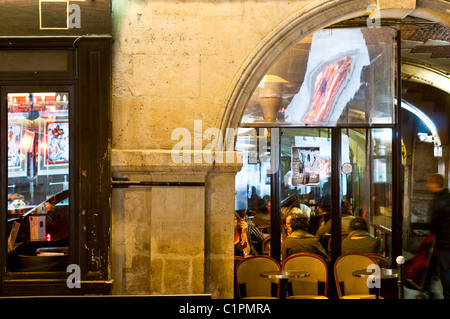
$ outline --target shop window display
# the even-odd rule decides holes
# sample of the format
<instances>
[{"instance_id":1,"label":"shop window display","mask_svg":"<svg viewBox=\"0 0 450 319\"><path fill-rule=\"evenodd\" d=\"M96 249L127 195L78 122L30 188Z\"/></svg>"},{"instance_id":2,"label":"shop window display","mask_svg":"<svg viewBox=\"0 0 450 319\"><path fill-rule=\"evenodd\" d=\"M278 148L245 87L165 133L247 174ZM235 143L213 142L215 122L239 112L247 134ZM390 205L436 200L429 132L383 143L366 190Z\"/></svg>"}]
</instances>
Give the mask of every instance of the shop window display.
<instances>
[{"instance_id":1,"label":"shop window display","mask_svg":"<svg viewBox=\"0 0 450 319\"><path fill-rule=\"evenodd\" d=\"M7 93L8 119L8 144L7 148L8 164L8 212L7 216L8 230L8 271L52 271L65 270L68 260L69 208L69 92L41 92L25 93Z\"/></svg>"}]
</instances>

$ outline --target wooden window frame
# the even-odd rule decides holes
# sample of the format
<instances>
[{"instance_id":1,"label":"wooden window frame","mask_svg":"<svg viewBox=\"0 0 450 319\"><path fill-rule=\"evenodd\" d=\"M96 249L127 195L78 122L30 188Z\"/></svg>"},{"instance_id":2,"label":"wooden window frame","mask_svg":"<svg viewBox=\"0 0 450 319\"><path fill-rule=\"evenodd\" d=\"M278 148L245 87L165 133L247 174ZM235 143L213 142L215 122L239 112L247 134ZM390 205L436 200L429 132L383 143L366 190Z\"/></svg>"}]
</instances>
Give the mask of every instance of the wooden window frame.
<instances>
[{"instance_id":1,"label":"wooden window frame","mask_svg":"<svg viewBox=\"0 0 450 319\"><path fill-rule=\"evenodd\" d=\"M9 91L71 91L69 114L70 130L69 206L70 214L69 237L69 263L80 265L81 275L81 288L69 288L66 281L70 273L50 273L46 272L32 273L7 273L6 268L6 243L3 239L0 248L1 265L0 276L0 296L34 295L85 294L109 294L112 286L110 275L110 205L111 193L110 162L111 125L110 120L111 98L111 36L96 37L45 39L32 38L0 39L0 50L68 50L68 72L6 72L0 73L0 90L3 98ZM7 196L7 144L2 142L0 150L1 159L0 164L0 237L6 239L7 222L6 218ZM6 98L0 102L0 138L6 141L7 114Z\"/></svg>"}]
</instances>

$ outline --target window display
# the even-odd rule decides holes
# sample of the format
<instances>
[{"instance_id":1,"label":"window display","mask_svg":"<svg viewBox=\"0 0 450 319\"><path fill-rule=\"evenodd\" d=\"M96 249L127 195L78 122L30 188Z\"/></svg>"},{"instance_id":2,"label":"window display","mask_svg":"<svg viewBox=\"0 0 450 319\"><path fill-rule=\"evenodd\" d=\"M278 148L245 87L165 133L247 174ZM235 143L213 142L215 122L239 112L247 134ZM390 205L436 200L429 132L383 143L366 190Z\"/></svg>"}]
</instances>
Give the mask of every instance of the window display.
<instances>
[{"instance_id":1,"label":"window display","mask_svg":"<svg viewBox=\"0 0 450 319\"><path fill-rule=\"evenodd\" d=\"M68 259L69 195L69 92L44 92L24 93L7 93L8 119L8 212L7 216L8 226L8 271L47 271L64 270Z\"/></svg>"}]
</instances>

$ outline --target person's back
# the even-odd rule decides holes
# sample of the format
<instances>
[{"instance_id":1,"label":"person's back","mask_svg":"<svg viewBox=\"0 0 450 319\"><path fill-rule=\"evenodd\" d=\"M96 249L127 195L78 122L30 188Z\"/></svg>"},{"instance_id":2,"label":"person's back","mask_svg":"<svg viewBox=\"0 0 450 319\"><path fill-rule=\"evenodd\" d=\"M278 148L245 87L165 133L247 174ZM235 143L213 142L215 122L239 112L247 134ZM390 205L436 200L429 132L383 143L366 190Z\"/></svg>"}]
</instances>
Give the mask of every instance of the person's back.
<instances>
[{"instance_id":1,"label":"person's back","mask_svg":"<svg viewBox=\"0 0 450 319\"><path fill-rule=\"evenodd\" d=\"M355 217L350 224L350 232L347 238L343 240L341 250L342 254L349 253L380 253L381 247L381 243L379 239L372 236L368 231L367 223L364 219L360 217Z\"/></svg>"},{"instance_id":2,"label":"person's back","mask_svg":"<svg viewBox=\"0 0 450 319\"><path fill-rule=\"evenodd\" d=\"M349 233L348 237L342 241L342 254L349 253L380 253L380 240L371 236L367 231L357 230Z\"/></svg>"},{"instance_id":3,"label":"person's back","mask_svg":"<svg viewBox=\"0 0 450 319\"><path fill-rule=\"evenodd\" d=\"M315 236L312 235L307 232L308 226L309 226L307 218L302 216L296 216L291 218L290 223L291 229L292 227L292 232L286 239L283 243L282 252L282 258L284 259L291 255L298 253L311 253L316 254L322 256L326 260L329 258L325 250Z\"/></svg>"},{"instance_id":4,"label":"person's back","mask_svg":"<svg viewBox=\"0 0 450 319\"><path fill-rule=\"evenodd\" d=\"M298 253L311 253L320 255L326 259L328 256L325 251L316 237L304 231L298 230L289 235L285 241L285 246L286 257Z\"/></svg>"}]
</instances>

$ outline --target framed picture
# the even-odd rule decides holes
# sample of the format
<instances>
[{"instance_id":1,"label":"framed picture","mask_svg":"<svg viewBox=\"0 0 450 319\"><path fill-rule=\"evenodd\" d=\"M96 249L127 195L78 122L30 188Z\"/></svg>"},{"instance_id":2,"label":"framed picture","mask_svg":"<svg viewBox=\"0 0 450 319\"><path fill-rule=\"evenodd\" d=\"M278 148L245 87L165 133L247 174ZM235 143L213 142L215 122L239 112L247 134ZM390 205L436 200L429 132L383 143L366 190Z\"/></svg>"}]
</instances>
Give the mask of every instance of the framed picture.
<instances>
[{"instance_id":1,"label":"framed picture","mask_svg":"<svg viewBox=\"0 0 450 319\"><path fill-rule=\"evenodd\" d=\"M48 119L43 121L42 122L41 132L44 132L39 142L39 147L41 155L38 173L40 175L45 175L49 174L53 175L58 174L68 174L69 160L69 124L67 120L62 121L53 119Z\"/></svg>"},{"instance_id":2,"label":"framed picture","mask_svg":"<svg viewBox=\"0 0 450 319\"><path fill-rule=\"evenodd\" d=\"M22 124L9 124L8 127L8 177L21 177L27 175L27 163L26 154L21 153L20 145L22 137Z\"/></svg>"},{"instance_id":3,"label":"framed picture","mask_svg":"<svg viewBox=\"0 0 450 319\"><path fill-rule=\"evenodd\" d=\"M320 186L320 146L302 147L293 146L291 153L292 158L291 162L292 180L292 185L297 186Z\"/></svg>"}]
</instances>

